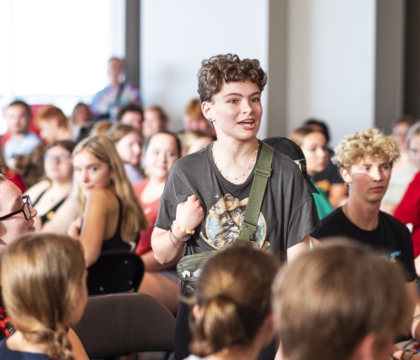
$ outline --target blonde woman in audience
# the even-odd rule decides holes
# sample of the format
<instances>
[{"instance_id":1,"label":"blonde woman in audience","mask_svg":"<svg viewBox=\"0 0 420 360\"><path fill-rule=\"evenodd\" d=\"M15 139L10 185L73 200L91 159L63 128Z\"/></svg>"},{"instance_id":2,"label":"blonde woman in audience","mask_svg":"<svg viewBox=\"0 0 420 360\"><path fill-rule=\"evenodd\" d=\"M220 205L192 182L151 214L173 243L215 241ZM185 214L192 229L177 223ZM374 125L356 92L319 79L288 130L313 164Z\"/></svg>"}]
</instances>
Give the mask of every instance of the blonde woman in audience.
<instances>
[{"instance_id":1,"label":"blonde woman in audience","mask_svg":"<svg viewBox=\"0 0 420 360\"><path fill-rule=\"evenodd\" d=\"M2 293L3 299L9 315L15 329L14 333L6 340L0 343L0 359L22 359L41 360L48 359L73 360L72 346L67 334L67 328L74 325L81 319L87 300L86 277L87 273L84 262L83 250L80 242L63 235L47 234L29 234L21 237L8 247L2 261L1 273Z\"/></svg>"},{"instance_id":2,"label":"blonde woman in audience","mask_svg":"<svg viewBox=\"0 0 420 360\"><path fill-rule=\"evenodd\" d=\"M79 239L84 247L86 265L89 266L96 262L103 251L114 249L134 250L140 231L147 227L147 221L139 204L124 170L123 164L111 140L104 136L96 136L85 139L77 145L73 153L73 166L78 190L78 218L70 225L69 235Z\"/></svg>"},{"instance_id":3,"label":"blonde woman in audience","mask_svg":"<svg viewBox=\"0 0 420 360\"><path fill-rule=\"evenodd\" d=\"M130 125L118 123L116 123L108 130L107 135L114 144L121 159L123 161L126 174L132 185L135 185L144 180L145 177L140 167L142 148L142 139L141 132L137 129Z\"/></svg>"},{"instance_id":4,"label":"blonde woman in audience","mask_svg":"<svg viewBox=\"0 0 420 360\"><path fill-rule=\"evenodd\" d=\"M141 256L145 266L145 273L140 286L139 292L145 293L157 299L170 309L171 312L175 314L178 308L179 302L180 282L177 274L174 268L175 262L168 264L162 265L155 259L151 244L151 236L158 213L160 201L169 172L176 161L180 158L181 148L180 142L176 134L166 131L160 131L151 136L146 146L144 161L148 178L134 187L134 191L149 223L149 227L140 233L140 239L135 252Z\"/></svg>"},{"instance_id":5,"label":"blonde woman in audience","mask_svg":"<svg viewBox=\"0 0 420 360\"><path fill-rule=\"evenodd\" d=\"M158 105L154 105L149 107L144 110L144 118L142 124L142 132L145 139L148 139L153 134L161 130L167 129L170 122L170 118L163 108Z\"/></svg>"},{"instance_id":6,"label":"blonde woman in audience","mask_svg":"<svg viewBox=\"0 0 420 360\"><path fill-rule=\"evenodd\" d=\"M51 143L58 140L69 140L71 137L71 131L69 125L68 119L61 109L57 107L53 106L47 106L46 108L40 111L36 118L35 122L40 130L40 136L43 141L47 144Z\"/></svg>"},{"instance_id":7,"label":"blonde woman in audience","mask_svg":"<svg viewBox=\"0 0 420 360\"><path fill-rule=\"evenodd\" d=\"M414 305L411 301L401 269L387 258L371 252L365 248L347 241L336 239L308 252L281 270L274 283L272 300L276 326L280 336L284 358L288 360L316 359L321 360L360 360L419 359L412 350L403 351L392 347L399 334L409 332Z\"/></svg>"},{"instance_id":8,"label":"blonde woman in audience","mask_svg":"<svg viewBox=\"0 0 420 360\"><path fill-rule=\"evenodd\" d=\"M2 200L0 203L0 264L1 266L3 256L8 246L14 242L18 237L27 233L35 231L34 222L34 218L37 214L33 207L29 196L22 196L22 192L11 182L6 179L0 173L0 197ZM0 285L0 325L0 341L13 334L14 330L2 300L1 291L2 289ZM78 337L70 328L67 334L72 344L73 350L73 354L76 360L87 360L88 358Z\"/></svg>"},{"instance_id":9,"label":"blonde woman in audience","mask_svg":"<svg viewBox=\"0 0 420 360\"><path fill-rule=\"evenodd\" d=\"M44 158L44 166L46 179L42 180L33 186L25 193L33 199L33 206L37 209L38 215L35 219L35 225L37 230L45 230L63 232L65 233L71 221L75 219L75 200L70 196L72 189L73 164L71 156L75 145L72 141L66 140L59 140L52 143L46 147ZM55 213L60 213L57 217Z\"/></svg>"},{"instance_id":10,"label":"blonde woman in audience","mask_svg":"<svg viewBox=\"0 0 420 360\"><path fill-rule=\"evenodd\" d=\"M186 359L191 360L205 359L218 360L244 359L253 360L257 359L262 349L273 341L274 328L270 302L271 287L280 264L272 254L244 245L233 244L215 255L206 262L202 270L194 297L188 301L193 305L193 315L194 319L190 326L193 335L193 339L190 348L192 354Z\"/></svg>"}]
</instances>

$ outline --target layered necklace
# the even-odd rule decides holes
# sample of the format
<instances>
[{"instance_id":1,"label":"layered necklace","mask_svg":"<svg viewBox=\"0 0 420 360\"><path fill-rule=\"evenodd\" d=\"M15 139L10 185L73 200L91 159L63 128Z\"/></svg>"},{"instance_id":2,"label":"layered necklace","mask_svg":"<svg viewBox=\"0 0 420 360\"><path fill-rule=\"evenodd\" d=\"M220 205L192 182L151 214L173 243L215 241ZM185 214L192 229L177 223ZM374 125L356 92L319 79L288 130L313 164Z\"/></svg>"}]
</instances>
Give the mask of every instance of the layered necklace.
<instances>
[{"instance_id":1,"label":"layered necklace","mask_svg":"<svg viewBox=\"0 0 420 360\"><path fill-rule=\"evenodd\" d=\"M257 143L257 148L256 146L255 154L251 160L249 166L248 166L246 171L237 176L230 176L230 179L232 179L236 180L244 176L248 170L253 168L257 157L259 145L259 143ZM225 179L229 179L229 176L224 173L222 169L221 170L218 164L214 150L215 143L218 141L214 141L216 142L213 142L212 150L212 154L214 162L216 166L216 167L220 173Z\"/></svg>"}]
</instances>

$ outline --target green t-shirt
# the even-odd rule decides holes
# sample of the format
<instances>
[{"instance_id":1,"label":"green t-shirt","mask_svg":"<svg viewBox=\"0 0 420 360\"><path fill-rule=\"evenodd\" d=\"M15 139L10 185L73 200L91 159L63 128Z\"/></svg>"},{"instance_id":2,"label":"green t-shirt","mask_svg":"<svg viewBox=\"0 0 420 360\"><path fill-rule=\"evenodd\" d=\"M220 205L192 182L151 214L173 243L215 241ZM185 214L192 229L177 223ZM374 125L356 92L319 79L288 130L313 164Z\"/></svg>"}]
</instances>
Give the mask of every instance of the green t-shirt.
<instances>
[{"instance_id":1,"label":"green t-shirt","mask_svg":"<svg viewBox=\"0 0 420 360\"><path fill-rule=\"evenodd\" d=\"M319 217L321 219L333 212L334 210L331 204L330 204L324 191L323 191L316 185L315 181L311 178L311 180L314 185L319 192L319 194L313 193L314 198Z\"/></svg>"}]
</instances>

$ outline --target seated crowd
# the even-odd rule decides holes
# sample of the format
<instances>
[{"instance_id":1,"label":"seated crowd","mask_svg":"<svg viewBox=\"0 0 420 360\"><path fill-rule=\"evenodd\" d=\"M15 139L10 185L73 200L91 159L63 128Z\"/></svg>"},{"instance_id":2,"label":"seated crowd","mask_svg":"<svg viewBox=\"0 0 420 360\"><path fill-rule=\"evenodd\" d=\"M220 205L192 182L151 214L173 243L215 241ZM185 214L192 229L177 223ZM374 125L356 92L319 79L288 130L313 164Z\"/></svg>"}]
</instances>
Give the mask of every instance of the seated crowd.
<instances>
[{"instance_id":1,"label":"seated crowd","mask_svg":"<svg viewBox=\"0 0 420 360\"><path fill-rule=\"evenodd\" d=\"M200 98L191 100L186 107L183 130L177 133L169 131L170 117L159 104L143 109L138 89L121 80L122 59L109 59L110 85L95 95L92 105L77 103L69 119L57 106L47 105L32 116L30 105L20 99L12 102L4 109L9 131L3 138L0 153L0 338L0 359L88 359L83 346L72 328L81 318L88 298L86 280L89 270L107 251L120 250L137 254L144 264L144 274L137 291L157 299L176 317L175 334L176 359L240 359L343 359L420 359L420 302L417 280L420 270L420 125L405 117L396 122L391 137L376 129L362 130L343 138L334 150L328 148L329 132L325 122L311 118L290 133L289 139L272 137L261 141L257 137L262 115L261 97L267 78L258 61L227 54L203 60L198 76ZM192 259L207 256L198 270L177 272L177 263L187 254ZM196 283L189 283L186 278L194 275ZM262 192L260 178L267 179Z\"/></svg>"}]
</instances>

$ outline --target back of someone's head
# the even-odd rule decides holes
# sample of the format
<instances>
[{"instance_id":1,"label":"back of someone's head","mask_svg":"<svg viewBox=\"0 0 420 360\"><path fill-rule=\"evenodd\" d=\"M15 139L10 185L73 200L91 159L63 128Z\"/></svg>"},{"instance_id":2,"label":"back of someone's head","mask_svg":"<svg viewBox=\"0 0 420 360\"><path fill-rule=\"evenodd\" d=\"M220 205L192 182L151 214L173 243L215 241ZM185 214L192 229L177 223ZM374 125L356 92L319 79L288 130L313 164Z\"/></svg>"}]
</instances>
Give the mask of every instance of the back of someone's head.
<instances>
[{"instance_id":1,"label":"back of someone's head","mask_svg":"<svg viewBox=\"0 0 420 360\"><path fill-rule=\"evenodd\" d=\"M398 265L363 248L341 239L329 242L302 255L279 273L273 286L273 308L285 358L292 360L310 359L339 360L351 359L357 346L368 335L374 335L374 350L389 348L398 333L409 325L412 306L403 275Z\"/></svg>"},{"instance_id":2,"label":"back of someone's head","mask_svg":"<svg viewBox=\"0 0 420 360\"><path fill-rule=\"evenodd\" d=\"M225 55L218 55L202 61L198 74L198 91L201 102L213 102L213 96L220 92L224 84L224 83L237 82L243 82L248 80L257 85L261 93L263 91L267 81L267 75L260 66L260 62L256 59L240 59L238 55L227 54Z\"/></svg>"},{"instance_id":3,"label":"back of someone's head","mask_svg":"<svg viewBox=\"0 0 420 360\"><path fill-rule=\"evenodd\" d=\"M51 123L49 122L54 122L61 128L67 128L68 126L68 119L61 109L57 107L53 106L47 106L47 107L39 112L36 118L36 122L37 126L41 126L39 125L44 122Z\"/></svg>"},{"instance_id":4,"label":"back of someone's head","mask_svg":"<svg viewBox=\"0 0 420 360\"><path fill-rule=\"evenodd\" d=\"M89 135L91 136L106 135L109 130L112 126L113 125L112 121L105 119L104 120L100 120L95 123L92 128Z\"/></svg>"},{"instance_id":5,"label":"back of someone's head","mask_svg":"<svg viewBox=\"0 0 420 360\"><path fill-rule=\"evenodd\" d=\"M377 129L373 128L368 130L360 130L354 134L350 135L344 137L334 150L336 155L332 157L332 162L340 168L350 169L352 165L356 164L362 160L370 158L373 159L377 158L387 160L391 165L398 159L400 155L396 142L392 137L385 135Z\"/></svg>"},{"instance_id":6,"label":"back of someone's head","mask_svg":"<svg viewBox=\"0 0 420 360\"><path fill-rule=\"evenodd\" d=\"M210 258L205 264L201 272L194 300L198 310L195 315L195 321L191 324L193 336L193 340L190 347L191 352L199 356L205 357L233 345L248 345L253 340L264 321L271 312L270 299L271 286L279 266L279 261L270 253L244 245L233 244Z\"/></svg>"},{"instance_id":7,"label":"back of someone's head","mask_svg":"<svg viewBox=\"0 0 420 360\"><path fill-rule=\"evenodd\" d=\"M3 300L14 325L31 344L45 344L48 356L53 359L73 359L71 351L71 345L67 337L67 327L77 322L82 314L87 297L87 293L85 281L85 264L82 246L80 242L65 235L43 233L24 235L8 246L2 262L1 275Z\"/></svg>"}]
</instances>

